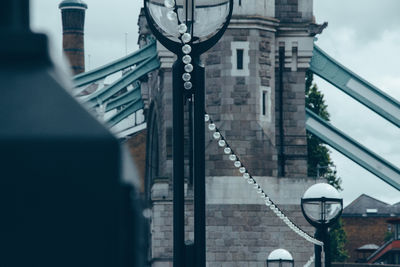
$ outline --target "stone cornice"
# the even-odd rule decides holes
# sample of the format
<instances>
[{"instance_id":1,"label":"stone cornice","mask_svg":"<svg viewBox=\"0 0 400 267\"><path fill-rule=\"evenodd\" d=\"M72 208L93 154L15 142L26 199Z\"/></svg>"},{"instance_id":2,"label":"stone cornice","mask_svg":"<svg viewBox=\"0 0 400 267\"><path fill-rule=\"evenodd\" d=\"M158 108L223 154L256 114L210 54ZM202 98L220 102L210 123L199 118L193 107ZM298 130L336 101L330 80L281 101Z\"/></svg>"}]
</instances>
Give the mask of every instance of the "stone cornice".
<instances>
[{"instance_id":1,"label":"stone cornice","mask_svg":"<svg viewBox=\"0 0 400 267\"><path fill-rule=\"evenodd\" d=\"M254 29L265 30L273 32L276 32L276 28L277 28L279 24L279 20L278 20L274 18L259 16L255 15L251 16L238 15L234 15L231 20L229 27L231 29L243 28L250 29Z\"/></svg>"}]
</instances>

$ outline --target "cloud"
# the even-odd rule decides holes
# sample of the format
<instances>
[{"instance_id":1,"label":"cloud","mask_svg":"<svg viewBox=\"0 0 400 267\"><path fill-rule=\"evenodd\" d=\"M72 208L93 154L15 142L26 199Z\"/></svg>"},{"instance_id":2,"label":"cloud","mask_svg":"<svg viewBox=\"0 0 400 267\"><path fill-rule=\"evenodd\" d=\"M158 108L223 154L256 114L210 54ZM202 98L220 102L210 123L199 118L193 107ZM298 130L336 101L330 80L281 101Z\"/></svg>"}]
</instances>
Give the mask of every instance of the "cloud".
<instances>
[{"instance_id":1,"label":"cloud","mask_svg":"<svg viewBox=\"0 0 400 267\"><path fill-rule=\"evenodd\" d=\"M329 26L318 38L317 44L325 51L341 63L400 102L400 55L397 51L400 40L400 17L397 12L400 8L400 1L392 0L379 1L353 0L349 1L339 0L315 1L315 14L318 21L329 21ZM400 129L385 120L347 95L321 79L316 78L315 80L325 95L331 117L331 123L359 142L398 167L400 162ZM382 200L392 203L400 200L399 192L336 151L332 151L332 158L337 166L338 174L342 177L344 190L343 194L346 203L365 193Z\"/></svg>"},{"instance_id":2,"label":"cloud","mask_svg":"<svg viewBox=\"0 0 400 267\"><path fill-rule=\"evenodd\" d=\"M357 29L354 36L356 38L353 40L359 44L364 44L375 39L380 39L383 33L383 28L390 31L400 29L400 16L397 14L400 9L400 1L396 0L341 0L325 0L323 1L314 1L314 13L318 22L328 21L329 25L326 31L334 33L338 30L348 28Z\"/></svg>"}]
</instances>

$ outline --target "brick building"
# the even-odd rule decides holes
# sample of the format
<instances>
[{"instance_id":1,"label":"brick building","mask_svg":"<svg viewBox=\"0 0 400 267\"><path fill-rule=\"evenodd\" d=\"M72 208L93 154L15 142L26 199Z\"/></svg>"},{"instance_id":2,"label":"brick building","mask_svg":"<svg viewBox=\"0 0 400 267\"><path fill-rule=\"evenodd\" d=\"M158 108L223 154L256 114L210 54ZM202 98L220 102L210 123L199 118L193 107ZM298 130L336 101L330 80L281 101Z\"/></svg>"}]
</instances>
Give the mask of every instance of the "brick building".
<instances>
[{"instance_id":1,"label":"brick building","mask_svg":"<svg viewBox=\"0 0 400 267\"><path fill-rule=\"evenodd\" d=\"M344 210L342 216L344 227L347 237L346 249L349 253L350 258L347 260L350 262L365 262L370 255L379 247L385 243L385 238L390 232L394 231L393 226L387 221L400 215L400 205L397 204L391 205L363 194L347 206Z\"/></svg>"},{"instance_id":2,"label":"brick building","mask_svg":"<svg viewBox=\"0 0 400 267\"><path fill-rule=\"evenodd\" d=\"M250 0L245 3L235 0L234 13L229 27L220 42L202 57L206 68L206 110L249 171L263 187L266 192L293 221L305 229L312 235L314 230L303 218L299 204L302 193L316 181L307 177L307 148L305 124L305 73L312 55L314 35L322 31L322 27L313 22L312 1L284 0ZM296 266L303 266L314 251L314 246L294 233L266 207L244 180L213 139L208 132L206 136L207 252L208 266L264 266L268 253L281 246L292 253ZM152 216L149 232L150 247L149 266L172 266L172 65L175 59L173 55L158 43L158 53L162 68L150 74L147 81L142 83L142 95L147 108L147 139L145 193L152 206ZM187 169L186 206L186 240L193 239L193 191ZM139 43L143 47L150 34L143 14L139 19L140 32Z\"/></svg>"},{"instance_id":3,"label":"brick building","mask_svg":"<svg viewBox=\"0 0 400 267\"><path fill-rule=\"evenodd\" d=\"M367 262L370 263L389 264L393 264L400 265L400 218L395 218L387 220L392 226L392 238L386 242L367 258Z\"/></svg>"}]
</instances>

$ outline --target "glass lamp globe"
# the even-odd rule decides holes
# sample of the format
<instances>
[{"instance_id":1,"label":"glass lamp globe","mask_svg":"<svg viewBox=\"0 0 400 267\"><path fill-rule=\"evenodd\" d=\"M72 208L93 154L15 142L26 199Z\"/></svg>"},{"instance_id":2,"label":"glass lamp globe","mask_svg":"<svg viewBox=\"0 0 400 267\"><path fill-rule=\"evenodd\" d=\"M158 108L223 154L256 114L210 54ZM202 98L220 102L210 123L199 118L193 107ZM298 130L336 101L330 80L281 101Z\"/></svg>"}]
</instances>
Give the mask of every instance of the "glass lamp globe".
<instances>
[{"instance_id":1,"label":"glass lamp globe","mask_svg":"<svg viewBox=\"0 0 400 267\"><path fill-rule=\"evenodd\" d=\"M150 16L154 25L161 34L175 43L182 43L182 38L183 36L187 37L187 33L190 34L190 42L193 44L200 43L210 38L220 31L224 26L229 18L233 2L232 0L144 0L146 10Z\"/></svg>"},{"instance_id":2,"label":"glass lamp globe","mask_svg":"<svg viewBox=\"0 0 400 267\"><path fill-rule=\"evenodd\" d=\"M307 220L311 224L315 226L324 225L328 226L335 222L340 215L342 211L343 207L343 200L338 191L332 186L328 184L324 183L319 183L312 186L305 192L301 201L301 206L304 214Z\"/></svg>"},{"instance_id":3,"label":"glass lamp globe","mask_svg":"<svg viewBox=\"0 0 400 267\"><path fill-rule=\"evenodd\" d=\"M292 256L287 250L280 248L271 252L268 257L266 263L267 261L267 267L293 267L294 265L294 261Z\"/></svg>"}]
</instances>

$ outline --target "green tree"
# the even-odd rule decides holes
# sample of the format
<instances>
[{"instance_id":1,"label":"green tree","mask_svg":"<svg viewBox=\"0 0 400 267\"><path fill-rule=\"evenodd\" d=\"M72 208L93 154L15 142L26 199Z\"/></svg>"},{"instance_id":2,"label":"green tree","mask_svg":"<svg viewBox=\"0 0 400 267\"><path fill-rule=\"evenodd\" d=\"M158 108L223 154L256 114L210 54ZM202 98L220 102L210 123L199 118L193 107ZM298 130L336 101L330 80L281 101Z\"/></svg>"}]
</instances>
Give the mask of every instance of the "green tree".
<instances>
[{"instance_id":1,"label":"green tree","mask_svg":"<svg viewBox=\"0 0 400 267\"><path fill-rule=\"evenodd\" d=\"M332 259L332 262L343 262L347 260L349 256L347 251L344 246L347 240L346 233L343 228L343 224L341 219L339 219L337 223L332 226L329 232L330 238L330 251Z\"/></svg>"},{"instance_id":2,"label":"green tree","mask_svg":"<svg viewBox=\"0 0 400 267\"><path fill-rule=\"evenodd\" d=\"M308 176L313 177L325 178L327 182L339 190L342 190L341 185L341 179L337 175L336 170L330 156L330 152L322 140L321 140L316 136L308 132L307 131L308 153ZM306 75L305 102L307 108L327 121L329 121L330 117L324 98L323 93L319 90L317 85L313 81L313 75L311 71L307 71ZM348 254L344 247L346 240L346 234L343 228L342 220L339 220L336 224L331 227L330 232L332 262L343 262L348 258Z\"/></svg>"}]
</instances>

